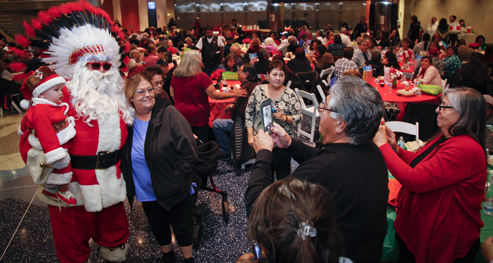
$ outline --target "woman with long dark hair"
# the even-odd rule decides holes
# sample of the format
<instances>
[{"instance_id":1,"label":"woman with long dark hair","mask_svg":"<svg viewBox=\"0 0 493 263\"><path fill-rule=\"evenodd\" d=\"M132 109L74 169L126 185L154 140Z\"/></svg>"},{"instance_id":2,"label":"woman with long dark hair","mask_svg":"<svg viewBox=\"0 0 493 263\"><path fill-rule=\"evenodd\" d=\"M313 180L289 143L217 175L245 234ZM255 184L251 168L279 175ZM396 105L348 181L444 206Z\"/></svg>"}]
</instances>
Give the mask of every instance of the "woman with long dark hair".
<instances>
[{"instance_id":1,"label":"woman with long dark hair","mask_svg":"<svg viewBox=\"0 0 493 263\"><path fill-rule=\"evenodd\" d=\"M420 39L422 33L424 33L424 31L419 21L418 20L417 16L413 15L411 17L411 23L408 30L407 35L411 40L410 48L413 48L416 42L416 41Z\"/></svg>"},{"instance_id":2,"label":"woman with long dark hair","mask_svg":"<svg viewBox=\"0 0 493 263\"><path fill-rule=\"evenodd\" d=\"M439 34L441 39L448 45L449 43L449 26L446 18L441 18L436 33L438 33Z\"/></svg>"},{"instance_id":3,"label":"woman with long dark hair","mask_svg":"<svg viewBox=\"0 0 493 263\"><path fill-rule=\"evenodd\" d=\"M272 183L260 194L251 212L248 224L248 233L255 241L258 246L260 258L255 262L270 263L313 263L317 262L326 263L352 262L343 257L342 244L342 238L336 226L334 207L331 195L326 189L319 185L301 181L295 178L289 178ZM252 262L254 254L245 254L238 259L237 263Z\"/></svg>"}]
</instances>

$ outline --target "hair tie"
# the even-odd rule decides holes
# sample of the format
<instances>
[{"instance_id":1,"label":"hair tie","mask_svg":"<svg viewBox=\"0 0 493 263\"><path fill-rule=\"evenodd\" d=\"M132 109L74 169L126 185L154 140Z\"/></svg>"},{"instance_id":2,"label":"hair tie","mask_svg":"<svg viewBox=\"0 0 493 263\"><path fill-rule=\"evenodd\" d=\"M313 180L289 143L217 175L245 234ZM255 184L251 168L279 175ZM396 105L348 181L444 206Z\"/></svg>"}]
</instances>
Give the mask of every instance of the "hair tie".
<instances>
[{"instance_id":1,"label":"hair tie","mask_svg":"<svg viewBox=\"0 0 493 263\"><path fill-rule=\"evenodd\" d=\"M299 228L297 232L299 237L300 235L304 241L306 237L315 237L317 234L317 230L306 221L307 222L303 222L299 223Z\"/></svg>"}]
</instances>

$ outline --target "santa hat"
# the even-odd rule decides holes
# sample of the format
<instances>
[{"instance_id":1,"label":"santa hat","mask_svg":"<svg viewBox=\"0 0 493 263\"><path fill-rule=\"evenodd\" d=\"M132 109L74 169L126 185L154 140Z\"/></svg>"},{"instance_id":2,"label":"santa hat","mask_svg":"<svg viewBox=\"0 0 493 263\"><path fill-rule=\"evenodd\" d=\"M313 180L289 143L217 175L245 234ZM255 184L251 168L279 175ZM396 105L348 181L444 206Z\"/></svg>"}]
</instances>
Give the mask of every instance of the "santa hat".
<instances>
[{"instance_id":1,"label":"santa hat","mask_svg":"<svg viewBox=\"0 0 493 263\"><path fill-rule=\"evenodd\" d=\"M67 83L65 79L54 72L53 70L46 66L42 66L35 71L31 72L24 82L21 87L21 91L26 101L21 101L21 107L25 109L29 108L29 104L28 100L31 100L31 98L38 98L42 93L55 86L56 85L63 84Z\"/></svg>"},{"instance_id":2,"label":"santa hat","mask_svg":"<svg viewBox=\"0 0 493 263\"><path fill-rule=\"evenodd\" d=\"M36 19L33 19L31 24L24 22L27 38L22 38L24 45L30 45L36 49L40 49L44 51L44 56L42 60L53 68L53 70L66 79L70 79L73 75L79 63L83 63L99 61L109 61L114 67L119 67L121 63L120 48L118 44L118 39L123 39L123 33L119 27L115 26L108 14L101 9L93 6L86 1L83 0L78 2L70 2L57 6L52 7L45 11L40 11Z\"/></svg>"}]
</instances>

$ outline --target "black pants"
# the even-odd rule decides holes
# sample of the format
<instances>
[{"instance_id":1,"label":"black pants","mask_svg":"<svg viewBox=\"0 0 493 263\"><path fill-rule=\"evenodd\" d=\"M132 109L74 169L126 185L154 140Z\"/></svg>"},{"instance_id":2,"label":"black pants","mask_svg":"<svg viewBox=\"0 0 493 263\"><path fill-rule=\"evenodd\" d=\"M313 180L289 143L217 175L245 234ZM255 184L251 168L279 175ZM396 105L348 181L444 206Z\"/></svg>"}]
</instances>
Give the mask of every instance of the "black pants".
<instances>
[{"instance_id":1,"label":"black pants","mask_svg":"<svg viewBox=\"0 0 493 263\"><path fill-rule=\"evenodd\" d=\"M449 37L450 45L456 45L456 43L458 39L458 34L450 34L448 35Z\"/></svg>"},{"instance_id":2,"label":"black pants","mask_svg":"<svg viewBox=\"0 0 493 263\"><path fill-rule=\"evenodd\" d=\"M291 171L291 157L285 149L281 149L276 147L273 150L272 171L276 173L276 176L277 180L281 180L285 178L290 175Z\"/></svg>"},{"instance_id":3,"label":"black pants","mask_svg":"<svg viewBox=\"0 0 493 263\"><path fill-rule=\"evenodd\" d=\"M399 263L414 263L416 262L415 258L409 250L406 245L402 240L396 232L395 238L396 238L398 242L399 252ZM473 263L475 260L475 258L480 246L480 242L479 238L478 238L472 247L468 252L465 257L461 258L458 258L453 261L453 263ZM438 250L437 253L441 253Z\"/></svg>"},{"instance_id":4,"label":"black pants","mask_svg":"<svg viewBox=\"0 0 493 263\"><path fill-rule=\"evenodd\" d=\"M173 228L173 231L180 246L183 247L189 246L193 244L193 232L194 228L192 210L192 199L191 195L187 195L185 199L176 204L168 212L156 201L146 202L142 202L143 208L146 215L152 231L157 241L160 246L171 244L171 235L170 224Z\"/></svg>"}]
</instances>

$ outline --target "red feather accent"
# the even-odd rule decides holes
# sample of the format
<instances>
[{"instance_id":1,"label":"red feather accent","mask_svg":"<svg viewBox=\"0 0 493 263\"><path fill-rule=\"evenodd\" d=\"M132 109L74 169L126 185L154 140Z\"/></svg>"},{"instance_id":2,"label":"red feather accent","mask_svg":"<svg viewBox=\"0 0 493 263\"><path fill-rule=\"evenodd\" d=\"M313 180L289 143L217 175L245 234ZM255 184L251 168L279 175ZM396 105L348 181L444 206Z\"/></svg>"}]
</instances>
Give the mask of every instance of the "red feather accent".
<instances>
[{"instance_id":1,"label":"red feather accent","mask_svg":"<svg viewBox=\"0 0 493 263\"><path fill-rule=\"evenodd\" d=\"M82 0L77 3L85 9L83 10L85 10L91 13L95 13L94 11L96 8L90 4L90 3L85 0Z\"/></svg>"},{"instance_id":2,"label":"red feather accent","mask_svg":"<svg viewBox=\"0 0 493 263\"><path fill-rule=\"evenodd\" d=\"M64 9L60 6L54 6L56 7L51 7L51 8L47 10L47 14L54 19L56 19L60 17L61 17L62 13L62 9Z\"/></svg>"},{"instance_id":3,"label":"red feather accent","mask_svg":"<svg viewBox=\"0 0 493 263\"><path fill-rule=\"evenodd\" d=\"M130 60L128 56L125 56L124 60L123 58L123 62L125 65L129 65L128 64Z\"/></svg>"},{"instance_id":4,"label":"red feather accent","mask_svg":"<svg viewBox=\"0 0 493 263\"><path fill-rule=\"evenodd\" d=\"M26 48L30 46L31 42L23 35L16 35L15 38L17 43L23 47Z\"/></svg>"},{"instance_id":5,"label":"red feather accent","mask_svg":"<svg viewBox=\"0 0 493 263\"><path fill-rule=\"evenodd\" d=\"M50 17L48 13L45 11L40 11L38 14L38 19L42 24L49 25L52 21L52 17Z\"/></svg>"},{"instance_id":6,"label":"red feather accent","mask_svg":"<svg viewBox=\"0 0 493 263\"><path fill-rule=\"evenodd\" d=\"M18 82L22 82L20 83L24 82L24 80L28 77L29 73L22 73L24 74L19 74L15 75L12 79L12 81Z\"/></svg>"},{"instance_id":7,"label":"red feather accent","mask_svg":"<svg viewBox=\"0 0 493 263\"><path fill-rule=\"evenodd\" d=\"M42 30L42 25L40 21L36 19L32 19L32 26L34 30Z\"/></svg>"},{"instance_id":8,"label":"red feather accent","mask_svg":"<svg viewBox=\"0 0 493 263\"><path fill-rule=\"evenodd\" d=\"M28 66L24 63L18 62L14 62L9 64L9 68L12 73L23 72L27 67Z\"/></svg>"},{"instance_id":9,"label":"red feather accent","mask_svg":"<svg viewBox=\"0 0 493 263\"><path fill-rule=\"evenodd\" d=\"M26 52L13 47L9 47L9 50L13 52L15 55L16 56L24 60L26 55Z\"/></svg>"},{"instance_id":10,"label":"red feather accent","mask_svg":"<svg viewBox=\"0 0 493 263\"><path fill-rule=\"evenodd\" d=\"M81 5L76 2L70 2L62 5L65 13L74 13L72 12L76 11L80 12L84 10L84 9Z\"/></svg>"},{"instance_id":11,"label":"red feather accent","mask_svg":"<svg viewBox=\"0 0 493 263\"><path fill-rule=\"evenodd\" d=\"M131 48L131 46L130 42L127 41L125 44L124 52L126 53L130 52Z\"/></svg>"},{"instance_id":12,"label":"red feather accent","mask_svg":"<svg viewBox=\"0 0 493 263\"><path fill-rule=\"evenodd\" d=\"M31 38L34 38L36 35L36 33L32 27L24 20L24 25L26 32L27 36Z\"/></svg>"}]
</instances>

